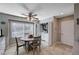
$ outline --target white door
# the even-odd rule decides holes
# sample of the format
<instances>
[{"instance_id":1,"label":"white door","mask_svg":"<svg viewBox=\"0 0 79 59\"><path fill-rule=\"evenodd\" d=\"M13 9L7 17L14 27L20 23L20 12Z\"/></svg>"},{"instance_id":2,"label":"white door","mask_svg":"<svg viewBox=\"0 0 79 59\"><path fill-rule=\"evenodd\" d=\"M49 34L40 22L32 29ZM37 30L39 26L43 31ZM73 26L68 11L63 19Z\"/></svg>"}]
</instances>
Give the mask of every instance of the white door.
<instances>
[{"instance_id":1,"label":"white door","mask_svg":"<svg viewBox=\"0 0 79 59\"><path fill-rule=\"evenodd\" d=\"M74 42L74 20L69 20L67 21L62 21L61 24L61 39L62 43L67 44L73 46Z\"/></svg>"}]
</instances>

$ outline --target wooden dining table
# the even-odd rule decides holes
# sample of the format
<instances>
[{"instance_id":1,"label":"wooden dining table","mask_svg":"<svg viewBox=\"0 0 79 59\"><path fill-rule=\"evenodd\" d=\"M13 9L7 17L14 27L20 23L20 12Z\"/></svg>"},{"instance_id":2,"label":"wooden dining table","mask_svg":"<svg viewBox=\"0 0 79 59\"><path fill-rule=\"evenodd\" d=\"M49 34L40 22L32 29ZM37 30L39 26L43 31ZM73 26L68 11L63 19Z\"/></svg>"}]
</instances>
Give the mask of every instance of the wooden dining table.
<instances>
[{"instance_id":1,"label":"wooden dining table","mask_svg":"<svg viewBox=\"0 0 79 59\"><path fill-rule=\"evenodd\" d=\"M31 38L23 37L21 38L20 39L20 40L25 42L25 45L27 45L27 48L26 47L24 48L28 49L27 51L29 52L29 47L30 42L33 42L34 38Z\"/></svg>"},{"instance_id":2,"label":"wooden dining table","mask_svg":"<svg viewBox=\"0 0 79 59\"><path fill-rule=\"evenodd\" d=\"M33 41L35 39L31 38L24 37L20 38L20 40L28 42L29 41Z\"/></svg>"}]
</instances>

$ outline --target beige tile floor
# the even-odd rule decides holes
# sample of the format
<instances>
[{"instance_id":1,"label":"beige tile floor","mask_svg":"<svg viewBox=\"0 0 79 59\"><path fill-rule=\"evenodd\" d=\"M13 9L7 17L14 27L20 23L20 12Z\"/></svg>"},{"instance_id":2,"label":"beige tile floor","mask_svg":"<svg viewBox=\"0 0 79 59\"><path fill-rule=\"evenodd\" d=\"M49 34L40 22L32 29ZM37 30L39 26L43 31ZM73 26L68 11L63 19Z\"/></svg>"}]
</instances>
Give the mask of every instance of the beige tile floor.
<instances>
[{"instance_id":1,"label":"beige tile floor","mask_svg":"<svg viewBox=\"0 0 79 59\"><path fill-rule=\"evenodd\" d=\"M55 44L52 46L44 48L41 48L41 50L40 54L38 53L35 54L38 55L71 55L72 53L72 47L64 44L58 43L56 44ZM13 45L7 50L6 49L5 55L16 55L16 47L17 46ZM28 53L26 51L22 46L19 50L19 52L20 50L19 55L33 55L32 51Z\"/></svg>"}]
</instances>

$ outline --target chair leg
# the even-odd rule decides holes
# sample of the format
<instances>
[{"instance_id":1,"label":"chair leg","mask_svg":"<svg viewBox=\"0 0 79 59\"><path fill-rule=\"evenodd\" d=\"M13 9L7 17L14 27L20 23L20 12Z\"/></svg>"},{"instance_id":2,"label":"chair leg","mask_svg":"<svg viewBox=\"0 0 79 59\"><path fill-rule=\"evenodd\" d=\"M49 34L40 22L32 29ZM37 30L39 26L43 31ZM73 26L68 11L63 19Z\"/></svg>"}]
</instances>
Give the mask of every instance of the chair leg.
<instances>
[{"instance_id":1,"label":"chair leg","mask_svg":"<svg viewBox=\"0 0 79 59\"><path fill-rule=\"evenodd\" d=\"M41 51L41 47L39 45L39 53Z\"/></svg>"},{"instance_id":2,"label":"chair leg","mask_svg":"<svg viewBox=\"0 0 79 59\"><path fill-rule=\"evenodd\" d=\"M33 48L33 56L35 53L35 48Z\"/></svg>"},{"instance_id":3,"label":"chair leg","mask_svg":"<svg viewBox=\"0 0 79 59\"><path fill-rule=\"evenodd\" d=\"M27 46L28 44L27 49L27 54L29 51L29 42L27 42Z\"/></svg>"},{"instance_id":4,"label":"chair leg","mask_svg":"<svg viewBox=\"0 0 79 59\"><path fill-rule=\"evenodd\" d=\"M25 43L25 51L26 49L26 41Z\"/></svg>"},{"instance_id":5,"label":"chair leg","mask_svg":"<svg viewBox=\"0 0 79 59\"><path fill-rule=\"evenodd\" d=\"M18 47L17 46L17 56L19 51Z\"/></svg>"},{"instance_id":6,"label":"chair leg","mask_svg":"<svg viewBox=\"0 0 79 59\"><path fill-rule=\"evenodd\" d=\"M39 47L37 47L37 50L36 48L37 51L38 56L39 54Z\"/></svg>"}]
</instances>

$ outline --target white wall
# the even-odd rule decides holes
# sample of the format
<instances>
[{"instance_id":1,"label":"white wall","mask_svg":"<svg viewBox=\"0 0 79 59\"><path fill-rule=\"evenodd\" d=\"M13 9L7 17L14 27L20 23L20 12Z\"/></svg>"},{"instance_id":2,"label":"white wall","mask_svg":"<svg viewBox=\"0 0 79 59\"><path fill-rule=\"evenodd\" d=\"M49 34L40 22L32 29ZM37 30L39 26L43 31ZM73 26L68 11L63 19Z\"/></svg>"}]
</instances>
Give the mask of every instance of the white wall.
<instances>
[{"instance_id":1,"label":"white wall","mask_svg":"<svg viewBox=\"0 0 79 59\"><path fill-rule=\"evenodd\" d=\"M52 32L53 34L52 30L53 24L52 26L53 22L53 17L49 18L46 18L48 19L42 20L40 21L41 25L43 23L48 23L48 33L42 32L41 31L42 41L43 39L42 43L43 47L47 47L51 45L53 40L52 37L53 37Z\"/></svg>"},{"instance_id":2,"label":"white wall","mask_svg":"<svg viewBox=\"0 0 79 59\"><path fill-rule=\"evenodd\" d=\"M3 55L5 52L5 37L0 37L0 55Z\"/></svg>"}]
</instances>

